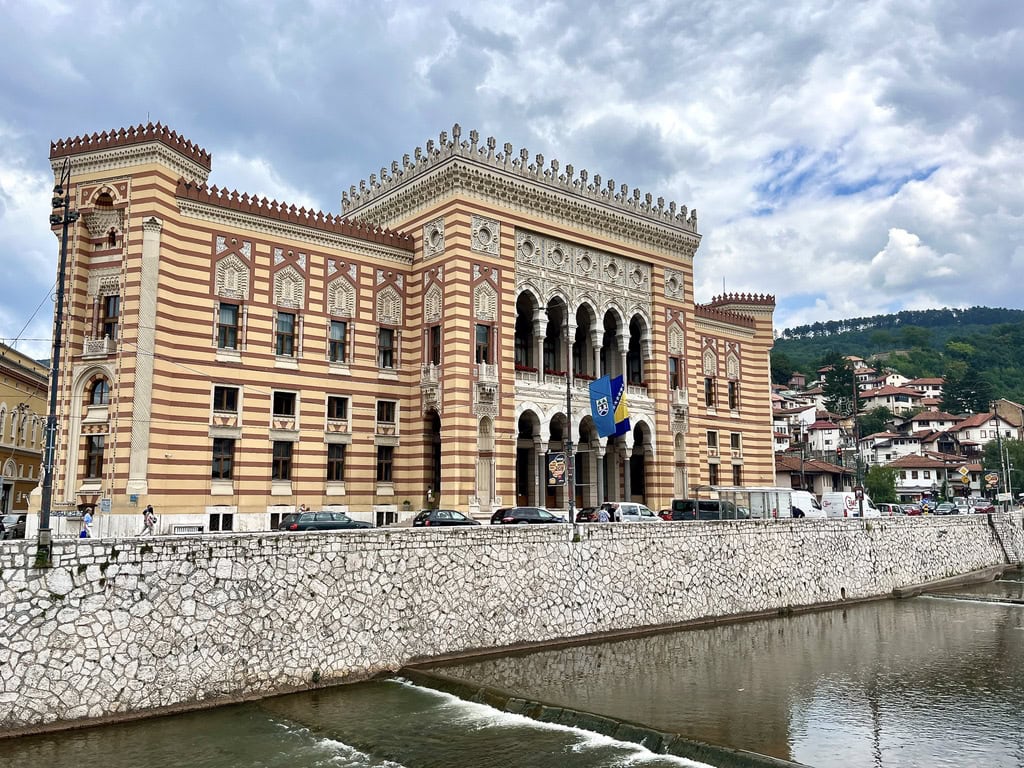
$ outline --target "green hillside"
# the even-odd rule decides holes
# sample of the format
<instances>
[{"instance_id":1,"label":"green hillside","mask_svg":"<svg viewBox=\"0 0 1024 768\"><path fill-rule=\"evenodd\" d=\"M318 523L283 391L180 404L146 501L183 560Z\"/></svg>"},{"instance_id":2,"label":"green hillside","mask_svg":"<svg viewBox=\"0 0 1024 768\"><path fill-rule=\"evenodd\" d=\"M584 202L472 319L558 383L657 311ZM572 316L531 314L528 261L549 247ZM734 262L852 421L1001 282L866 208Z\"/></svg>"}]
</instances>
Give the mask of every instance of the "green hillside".
<instances>
[{"instance_id":1,"label":"green hillside","mask_svg":"<svg viewBox=\"0 0 1024 768\"><path fill-rule=\"evenodd\" d=\"M811 380L825 357L834 352L844 355L855 355L871 361L875 368L891 368L908 377L945 376L951 365L970 371L971 376L981 378L989 387L994 397L1005 397L1019 402L1024 401L1024 310L973 307L969 309L944 309L913 311L821 323L786 329L776 339L772 357L772 378L777 383L785 383L793 371L801 371Z\"/></svg>"}]
</instances>

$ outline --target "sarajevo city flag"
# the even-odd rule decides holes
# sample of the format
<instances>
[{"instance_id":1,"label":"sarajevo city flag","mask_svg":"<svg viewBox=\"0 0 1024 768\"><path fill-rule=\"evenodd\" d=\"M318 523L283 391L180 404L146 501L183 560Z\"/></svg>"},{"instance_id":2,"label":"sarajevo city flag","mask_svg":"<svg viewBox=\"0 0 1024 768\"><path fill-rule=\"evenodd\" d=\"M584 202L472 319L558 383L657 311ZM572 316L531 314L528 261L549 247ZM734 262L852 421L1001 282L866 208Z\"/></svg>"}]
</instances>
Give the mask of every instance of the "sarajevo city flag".
<instances>
[{"instance_id":1,"label":"sarajevo city flag","mask_svg":"<svg viewBox=\"0 0 1024 768\"><path fill-rule=\"evenodd\" d=\"M615 437L627 434L630 430L630 421L626 399L625 384L622 376L618 376L611 380L611 389L614 406Z\"/></svg>"},{"instance_id":2,"label":"sarajevo city flag","mask_svg":"<svg viewBox=\"0 0 1024 768\"><path fill-rule=\"evenodd\" d=\"M614 402L612 398L611 379L606 375L590 383L589 387L592 417L599 436L604 437L614 434L616 428L614 416Z\"/></svg>"}]
</instances>

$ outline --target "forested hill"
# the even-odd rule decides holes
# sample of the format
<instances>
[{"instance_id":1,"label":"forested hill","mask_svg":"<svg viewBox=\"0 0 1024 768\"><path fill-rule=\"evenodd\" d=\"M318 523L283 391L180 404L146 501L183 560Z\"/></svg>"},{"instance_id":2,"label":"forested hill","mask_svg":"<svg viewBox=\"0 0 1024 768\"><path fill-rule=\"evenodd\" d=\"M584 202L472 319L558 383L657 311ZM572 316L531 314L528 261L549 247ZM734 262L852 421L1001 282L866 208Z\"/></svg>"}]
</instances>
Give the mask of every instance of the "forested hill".
<instances>
[{"instance_id":1,"label":"forested hill","mask_svg":"<svg viewBox=\"0 0 1024 768\"><path fill-rule=\"evenodd\" d=\"M785 383L793 371L801 371L811 380L826 357L833 353L860 356L877 368L888 367L910 378L944 376L951 363L965 364L971 375L984 378L995 397L1008 397L1019 402L1024 400L1024 310L974 307L968 309L945 309L906 311L893 314L818 323L786 329L776 339L772 357L772 377L778 383Z\"/></svg>"},{"instance_id":2,"label":"forested hill","mask_svg":"<svg viewBox=\"0 0 1024 768\"><path fill-rule=\"evenodd\" d=\"M785 329L780 335L781 339L790 340L829 337L843 334L877 330L900 330L909 326L936 330L940 329L959 330L974 326L982 327L1008 323L1018 323L1024 321L1024 310L978 307L966 309L952 309L908 310L897 313L860 318L822 322Z\"/></svg>"}]
</instances>

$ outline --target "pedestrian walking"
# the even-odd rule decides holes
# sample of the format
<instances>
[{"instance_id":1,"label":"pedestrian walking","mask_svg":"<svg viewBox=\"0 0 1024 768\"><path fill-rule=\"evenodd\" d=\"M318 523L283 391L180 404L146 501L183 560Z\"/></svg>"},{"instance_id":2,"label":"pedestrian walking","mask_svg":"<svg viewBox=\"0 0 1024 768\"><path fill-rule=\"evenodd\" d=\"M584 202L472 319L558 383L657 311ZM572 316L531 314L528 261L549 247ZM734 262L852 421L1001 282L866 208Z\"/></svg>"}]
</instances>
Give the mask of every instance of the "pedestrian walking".
<instances>
[{"instance_id":1,"label":"pedestrian walking","mask_svg":"<svg viewBox=\"0 0 1024 768\"><path fill-rule=\"evenodd\" d=\"M84 513L82 519L82 529L80 533L80 538L92 538L92 524L93 518L89 509L87 508Z\"/></svg>"},{"instance_id":2,"label":"pedestrian walking","mask_svg":"<svg viewBox=\"0 0 1024 768\"><path fill-rule=\"evenodd\" d=\"M607 510L602 506L598 512L597 518L597 522L602 523L606 523L610 522L610 518Z\"/></svg>"},{"instance_id":3,"label":"pedestrian walking","mask_svg":"<svg viewBox=\"0 0 1024 768\"><path fill-rule=\"evenodd\" d=\"M156 521L156 517L152 505L148 505L143 512L143 517L144 527L140 535L154 535L154 528Z\"/></svg>"}]
</instances>

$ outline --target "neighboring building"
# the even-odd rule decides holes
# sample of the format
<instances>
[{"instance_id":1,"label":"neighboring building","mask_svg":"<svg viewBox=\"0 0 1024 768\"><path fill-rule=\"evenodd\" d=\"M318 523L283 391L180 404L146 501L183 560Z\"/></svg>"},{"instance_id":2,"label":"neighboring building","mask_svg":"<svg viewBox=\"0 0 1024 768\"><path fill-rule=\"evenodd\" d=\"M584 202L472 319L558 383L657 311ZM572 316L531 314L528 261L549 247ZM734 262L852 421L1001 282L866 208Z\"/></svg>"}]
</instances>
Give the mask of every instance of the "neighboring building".
<instances>
[{"instance_id":1,"label":"neighboring building","mask_svg":"<svg viewBox=\"0 0 1024 768\"><path fill-rule=\"evenodd\" d=\"M999 438L1006 439L1016 438L1018 432L1014 425L992 411L988 413L972 414L959 421L957 425L948 431L955 434L964 455L969 457L982 453L986 444Z\"/></svg>"},{"instance_id":2,"label":"neighboring building","mask_svg":"<svg viewBox=\"0 0 1024 768\"><path fill-rule=\"evenodd\" d=\"M838 425L830 421L819 420L812 423L806 428L807 440L810 450L821 455L836 455L842 448L841 440L842 432Z\"/></svg>"},{"instance_id":3,"label":"neighboring building","mask_svg":"<svg viewBox=\"0 0 1024 768\"><path fill-rule=\"evenodd\" d=\"M944 379L941 377L923 377L908 381L905 386L908 388L917 390L927 397L941 401L943 396L943 389Z\"/></svg>"},{"instance_id":4,"label":"neighboring building","mask_svg":"<svg viewBox=\"0 0 1024 768\"><path fill-rule=\"evenodd\" d=\"M1003 398L995 401L995 411L999 417L1016 429L1016 439L1020 439L1024 440L1024 406L1014 401Z\"/></svg>"},{"instance_id":5,"label":"neighboring building","mask_svg":"<svg viewBox=\"0 0 1024 768\"><path fill-rule=\"evenodd\" d=\"M949 476L949 468L946 462L929 456L907 455L887 464L888 467L896 471L896 490L901 502L916 502L927 496L934 496L947 482L947 489L953 494L952 480Z\"/></svg>"},{"instance_id":6,"label":"neighboring building","mask_svg":"<svg viewBox=\"0 0 1024 768\"><path fill-rule=\"evenodd\" d=\"M0 343L0 515L16 512L27 512L29 505L29 495L39 482L45 438L46 415L47 411L48 367L5 345Z\"/></svg>"},{"instance_id":7,"label":"neighboring building","mask_svg":"<svg viewBox=\"0 0 1024 768\"><path fill-rule=\"evenodd\" d=\"M919 391L906 387L894 387L886 386L860 392L860 407L863 412L884 406L895 415L906 413L918 406L923 395Z\"/></svg>"},{"instance_id":8,"label":"neighboring building","mask_svg":"<svg viewBox=\"0 0 1024 768\"><path fill-rule=\"evenodd\" d=\"M154 504L164 530L264 530L302 503L384 522L431 502L487 517L494 508L522 502L566 509L565 490L548 482L548 459L574 442L576 505L631 497L657 508L701 485L770 484L774 479L769 363L774 298L730 293L701 306L694 302L694 258L700 242L696 213L566 166L454 129L342 194L343 218L206 186L213 160L205 150L162 126L147 126L56 142L49 153L55 173L70 158L72 198L82 217L72 230L66 279L68 301L59 392L61 420L54 507L94 504L111 511L94 525L100 535L138 532L144 505ZM626 378L631 429L620 437L599 438L589 411L588 382L604 373Z\"/></svg>"},{"instance_id":9,"label":"neighboring building","mask_svg":"<svg viewBox=\"0 0 1024 768\"><path fill-rule=\"evenodd\" d=\"M780 487L809 490L821 497L823 493L835 491L852 490L855 483L855 470L826 461L806 458L797 451L776 454L776 473L775 486Z\"/></svg>"}]
</instances>

